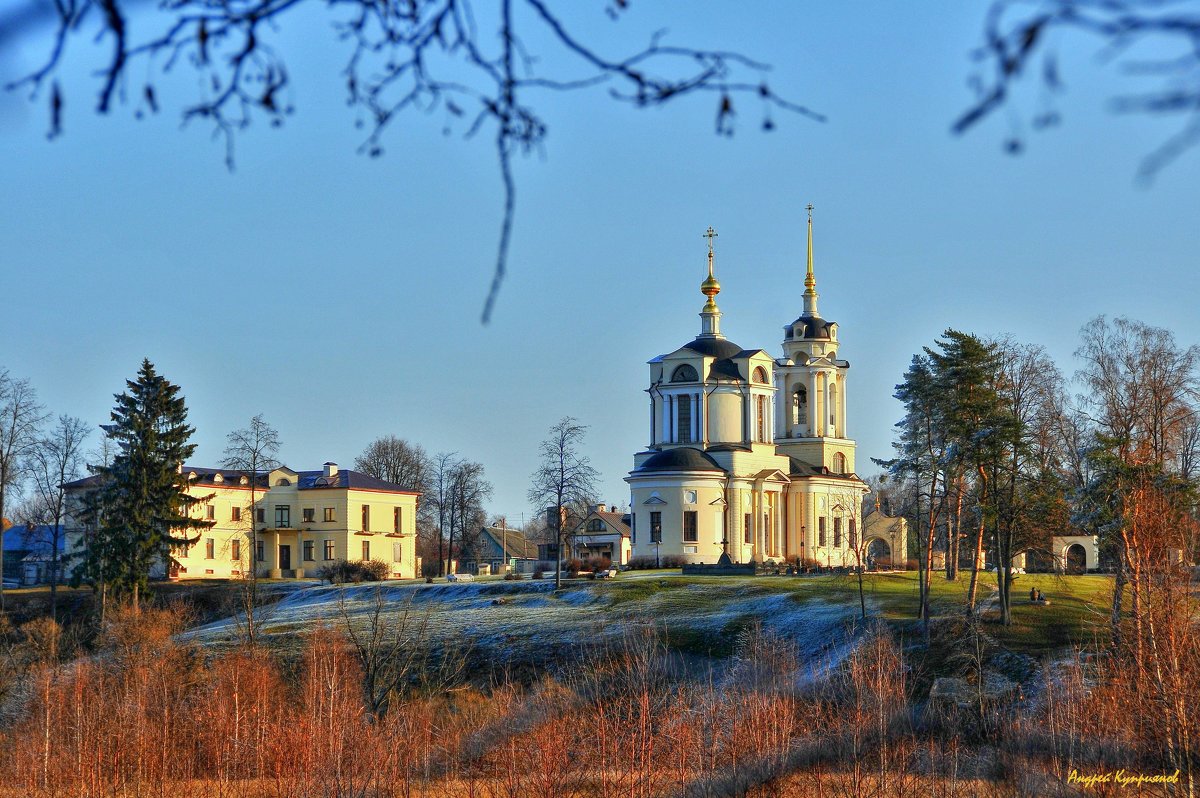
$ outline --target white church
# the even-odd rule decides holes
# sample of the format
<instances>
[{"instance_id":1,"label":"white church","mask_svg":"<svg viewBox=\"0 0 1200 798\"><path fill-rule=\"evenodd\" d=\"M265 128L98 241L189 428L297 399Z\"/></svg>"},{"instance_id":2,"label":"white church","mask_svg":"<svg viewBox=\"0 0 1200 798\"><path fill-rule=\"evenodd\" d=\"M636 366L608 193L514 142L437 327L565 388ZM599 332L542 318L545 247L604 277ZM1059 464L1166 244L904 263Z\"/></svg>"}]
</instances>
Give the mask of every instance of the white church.
<instances>
[{"instance_id":1,"label":"white church","mask_svg":"<svg viewBox=\"0 0 1200 798\"><path fill-rule=\"evenodd\" d=\"M905 562L905 526L873 512L863 539L862 501L869 488L855 473L855 442L848 434L846 408L848 362L839 358L838 324L820 317L813 264L811 206L809 206L807 267L802 314L784 328L781 357L774 358L761 348L744 348L724 336L715 296L722 290L713 272L713 228L708 229L708 276L700 286L706 301L700 313L701 334L677 349L649 360L649 446L634 456L634 468L626 478L631 490L633 557L680 557L688 563L715 563L726 552L733 563L797 562L830 567L858 565L858 555Z\"/></svg>"}]
</instances>

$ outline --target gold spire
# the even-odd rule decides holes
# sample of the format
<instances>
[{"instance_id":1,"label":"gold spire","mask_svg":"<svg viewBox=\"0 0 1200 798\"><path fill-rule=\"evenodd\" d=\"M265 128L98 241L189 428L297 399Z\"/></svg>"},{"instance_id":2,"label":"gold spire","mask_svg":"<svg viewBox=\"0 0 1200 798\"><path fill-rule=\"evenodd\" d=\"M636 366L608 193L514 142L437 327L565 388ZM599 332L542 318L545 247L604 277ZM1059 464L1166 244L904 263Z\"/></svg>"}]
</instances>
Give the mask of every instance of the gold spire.
<instances>
[{"instance_id":1,"label":"gold spire","mask_svg":"<svg viewBox=\"0 0 1200 798\"><path fill-rule=\"evenodd\" d=\"M812 214L814 207L811 203L806 206L808 214L807 262L807 271L805 281L805 294L811 295L815 293L815 287L816 283L815 279L813 261L813 243Z\"/></svg>"},{"instance_id":2,"label":"gold spire","mask_svg":"<svg viewBox=\"0 0 1200 798\"><path fill-rule=\"evenodd\" d=\"M718 235L710 225L703 237L708 240L708 275L701 285L701 292L708 298L702 312L709 313L718 311L714 299L715 295L719 293L721 289L720 285L714 275L714 252L712 239Z\"/></svg>"}]
</instances>

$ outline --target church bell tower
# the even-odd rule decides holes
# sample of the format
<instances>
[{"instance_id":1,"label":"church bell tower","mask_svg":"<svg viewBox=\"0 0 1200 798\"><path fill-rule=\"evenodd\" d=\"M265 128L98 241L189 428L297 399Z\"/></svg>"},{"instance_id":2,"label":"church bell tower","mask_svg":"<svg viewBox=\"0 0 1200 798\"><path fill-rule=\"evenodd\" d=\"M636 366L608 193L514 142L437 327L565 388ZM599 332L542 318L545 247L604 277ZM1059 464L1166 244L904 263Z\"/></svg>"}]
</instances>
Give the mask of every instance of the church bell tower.
<instances>
[{"instance_id":1,"label":"church bell tower","mask_svg":"<svg viewBox=\"0 0 1200 798\"><path fill-rule=\"evenodd\" d=\"M776 360L775 377L779 392L775 428L777 432L774 442L780 452L833 473L853 473L855 448L846 426L846 379L849 363L838 358L838 324L820 317L813 254L813 204L807 207L807 265L803 296L803 312L795 321L784 327L783 357Z\"/></svg>"}]
</instances>

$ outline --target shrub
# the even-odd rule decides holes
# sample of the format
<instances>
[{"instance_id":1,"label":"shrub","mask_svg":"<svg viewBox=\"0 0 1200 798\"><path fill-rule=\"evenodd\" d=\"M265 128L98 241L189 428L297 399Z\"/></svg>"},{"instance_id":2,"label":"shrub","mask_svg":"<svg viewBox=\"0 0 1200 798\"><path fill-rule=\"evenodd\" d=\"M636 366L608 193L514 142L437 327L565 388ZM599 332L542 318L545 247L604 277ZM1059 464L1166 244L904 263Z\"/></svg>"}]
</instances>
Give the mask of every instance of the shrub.
<instances>
[{"instance_id":1,"label":"shrub","mask_svg":"<svg viewBox=\"0 0 1200 798\"><path fill-rule=\"evenodd\" d=\"M576 577L583 566L583 562L575 557L564 561L561 568L572 577Z\"/></svg>"},{"instance_id":2,"label":"shrub","mask_svg":"<svg viewBox=\"0 0 1200 798\"><path fill-rule=\"evenodd\" d=\"M422 562L421 575L426 578L433 578L440 575L441 563L439 560L431 560L427 559Z\"/></svg>"},{"instance_id":3,"label":"shrub","mask_svg":"<svg viewBox=\"0 0 1200 798\"><path fill-rule=\"evenodd\" d=\"M597 557L589 557L583 561L583 570L589 571L593 573L608 570L612 565L610 558L602 556Z\"/></svg>"},{"instance_id":4,"label":"shrub","mask_svg":"<svg viewBox=\"0 0 1200 798\"><path fill-rule=\"evenodd\" d=\"M655 556L643 556L631 558L625 567L631 570L642 570L653 569L657 567L666 568L680 568L684 565L686 561L684 557L679 555L662 555L657 562Z\"/></svg>"},{"instance_id":5,"label":"shrub","mask_svg":"<svg viewBox=\"0 0 1200 798\"><path fill-rule=\"evenodd\" d=\"M508 572L504 577L504 581L518 581L522 579L521 574L514 572Z\"/></svg>"},{"instance_id":6,"label":"shrub","mask_svg":"<svg viewBox=\"0 0 1200 798\"><path fill-rule=\"evenodd\" d=\"M387 563L378 560L358 561L339 560L323 566L317 570L317 577L332 584L359 583L366 581L382 581L387 579L390 569Z\"/></svg>"},{"instance_id":7,"label":"shrub","mask_svg":"<svg viewBox=\"0 0 1200 798\"><path fill-rule=\"evenodd\" d=\"M536 580L540 580L544 578L545 574L543 569L540 566L535 569L533 573L532 578Z\"/></svg>"}]
</instances>

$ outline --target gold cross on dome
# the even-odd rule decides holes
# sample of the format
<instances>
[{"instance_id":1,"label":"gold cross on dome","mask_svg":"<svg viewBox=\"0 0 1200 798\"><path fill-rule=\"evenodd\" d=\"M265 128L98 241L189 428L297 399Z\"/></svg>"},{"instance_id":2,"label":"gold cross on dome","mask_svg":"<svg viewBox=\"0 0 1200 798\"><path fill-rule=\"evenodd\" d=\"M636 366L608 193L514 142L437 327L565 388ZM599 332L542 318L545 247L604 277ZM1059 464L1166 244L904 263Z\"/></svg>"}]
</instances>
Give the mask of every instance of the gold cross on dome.
<instances>
[{"instance_id":1,"label":"gold cross on dome","mask_svg":"<svg viewBox=\"0 0 1200 798\"><path fill-rule=\"evenodd\" d=\"M714 229L710 225L706 232L702 237L708 238L708 246L710 255L713 251L713 244L712 239L718 235Z\"/></svg>"},{"instance_id":2,"label":"gold cross on dome","mask_svg":"<svg viewBox=\"0 0 1200 798\"><path fill-rule=\"evenodd\" d=\"M805 207L808 213L810 223L812 219L812 213L814 209L814 205L810 203Z\"/></svg>"}]
</instances>

